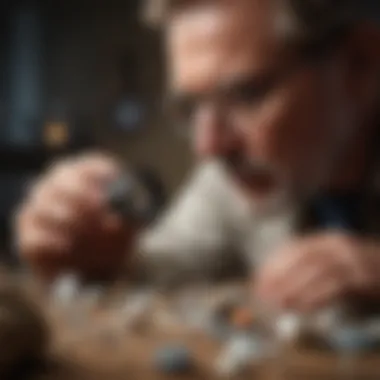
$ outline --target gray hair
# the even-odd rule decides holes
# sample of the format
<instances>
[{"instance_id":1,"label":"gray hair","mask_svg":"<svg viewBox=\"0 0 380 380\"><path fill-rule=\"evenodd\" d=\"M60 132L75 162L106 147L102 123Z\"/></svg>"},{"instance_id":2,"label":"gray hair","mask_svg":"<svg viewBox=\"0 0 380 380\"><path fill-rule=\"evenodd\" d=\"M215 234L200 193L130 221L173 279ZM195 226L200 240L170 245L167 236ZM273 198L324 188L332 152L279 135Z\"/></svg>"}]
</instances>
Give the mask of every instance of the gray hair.
<instances>
[{"instance_id":1,"label":"gray hair","mask_svg":"<svg viewBox=\"0 0 380 380\"><path fill-rule=\"evenodd\" d=\"M274 0L279 3L280 9L280 26L282 35L286 35L288 39L294 43L309 45L325 44L327 42L331 43L335 37L349 30L356 25L364 21L380 22L380 0ZM150 25L159 26L163 26L174 11L182 7L202 2L202 0L148 0L144 13L144 18L148 21Z\"/></svg>"}]
</instances>

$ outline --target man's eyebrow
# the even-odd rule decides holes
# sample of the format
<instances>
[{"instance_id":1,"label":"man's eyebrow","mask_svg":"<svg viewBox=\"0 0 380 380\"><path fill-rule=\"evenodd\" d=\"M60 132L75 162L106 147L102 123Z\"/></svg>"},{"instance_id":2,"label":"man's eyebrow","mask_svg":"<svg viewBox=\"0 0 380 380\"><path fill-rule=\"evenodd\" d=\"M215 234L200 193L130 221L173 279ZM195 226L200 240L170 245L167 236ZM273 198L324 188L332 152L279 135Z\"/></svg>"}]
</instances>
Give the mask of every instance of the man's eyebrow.
<instances>
[{"instance_id":1,"label":"man's eyebrow","mask_svg":"<svg viewBox=\"0 0 380 380\"><path fill-rule=\"evenodd\" d=\"M262 71L248 72L244 74L240 74L227 79L221 82L218 88L222 89L229 89L229 88L245 86L248 84L252 86L260 86L267 82L271 75L269 71L260 70Z\"/></svg>"},{"instance_id":2,"label":"man's eyebrow","mask_svg":"<svg viewBox=\"0 0 380 380\"><path fill-rule=\"evenodd\" d=\"M169 88L167 91L167 95L169 99L179 100L184 99L184 100L206 96L209 94L215 93L219 91L223 91L239 87L243 87L247 85L260 87L268 83L271 79L273 72L268 69L261 69L263 70L248 71L234 75L228 77L216 83L213 89L207 93L200 92L194 91L190 91L178 89Z\"/></svg>"}]
</instances>

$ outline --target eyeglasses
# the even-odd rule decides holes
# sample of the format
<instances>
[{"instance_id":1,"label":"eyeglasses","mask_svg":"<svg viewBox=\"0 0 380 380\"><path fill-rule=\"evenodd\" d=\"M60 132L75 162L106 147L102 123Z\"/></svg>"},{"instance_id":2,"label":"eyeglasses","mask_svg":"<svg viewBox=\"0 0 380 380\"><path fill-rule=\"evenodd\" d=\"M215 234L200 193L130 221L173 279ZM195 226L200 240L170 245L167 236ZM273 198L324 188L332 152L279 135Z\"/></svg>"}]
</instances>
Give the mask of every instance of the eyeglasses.
<instances>
[{"instance_id":1,"label":"eyeglasses","mask_svg":"<svg viewBox=\"0 0 380 380\"><path fill-rule=\"evenodd\" d=\"M282 89L283 84L287 81L303 67L315 66L328 56L330 52L334 51L338 44L342 42L345 35L341 34L340 38L330 39L328 43L312 48L309 46L298 54L286 64L267 73L255 74L246 74L223 83L218 88L207 94L177 94L166 100L166 108L177 130L180 134L191 138L194 134L194 127L196 118L200 110L204 107L210 107L217 112L224 128L235 131L243 132L251 125L252 117L259 114L268 99Z\"/></svg>"},{"instance_id":2,"label":"eyeglasses","mask_svg":"<svg viewBox=\"0 0 380 380\"><path fill-rule=\"evenodd\" d=\"M180 128L181 134L186 136L191 137L193 133L193 128L198 112L204 107L210 107L220 114L223 124L226 128L239 129L244 128L251 116L258 113L266 100L281 87L281 84L289 78L291 74L295 72L295 67L287 67L271 74L263 75L256 75L248 74L232 80L223 84L211 93L199 95L187 94L177 95L168 100L169 112L177 129Z\"/></svg>"}]
</instances>

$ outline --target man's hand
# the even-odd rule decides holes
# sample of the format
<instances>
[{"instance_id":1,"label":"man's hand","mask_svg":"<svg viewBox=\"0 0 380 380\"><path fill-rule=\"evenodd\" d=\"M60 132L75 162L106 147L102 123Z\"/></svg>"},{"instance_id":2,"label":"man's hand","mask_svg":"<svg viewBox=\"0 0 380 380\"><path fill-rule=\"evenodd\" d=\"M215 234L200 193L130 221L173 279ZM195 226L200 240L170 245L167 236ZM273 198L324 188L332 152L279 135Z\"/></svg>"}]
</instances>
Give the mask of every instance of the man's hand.
<instances>
[{"instance_id":1,"label":"man's hand","mask_svg":"<svg viewBox=\"0 0 380 380\"><path fill-rule=\"evenodd\" d=\"M255 284L256 297L276 308L294 310L302 312L311 312L324 307L348 295L358 295L373 296L379 290L380 280L380 244L373 242L358 239L342 234L322 234L308 237L291 242L280 248L266 264L258 274Z\"/></svg>"},{"instance_id":2,"label":"man's hand","mask_svg":"<svg viewBox=\"0 0 380 380\"><path fill-rule=\"evenodd\" d=\"M120 169L117 162L106 156L98 154L91 154L63 161L52 166L47 172L36 184L16 215L15 232L16 245L22 258L30 264L35 271L45 278L53 277L63 270L76 270L84 274L95 274L104 275L114 271L119 268L129 244L132 240L133 233L132 229L127 227L108 207L106 195L106 186L119 175Z\"/></svg>"}]
</instances>

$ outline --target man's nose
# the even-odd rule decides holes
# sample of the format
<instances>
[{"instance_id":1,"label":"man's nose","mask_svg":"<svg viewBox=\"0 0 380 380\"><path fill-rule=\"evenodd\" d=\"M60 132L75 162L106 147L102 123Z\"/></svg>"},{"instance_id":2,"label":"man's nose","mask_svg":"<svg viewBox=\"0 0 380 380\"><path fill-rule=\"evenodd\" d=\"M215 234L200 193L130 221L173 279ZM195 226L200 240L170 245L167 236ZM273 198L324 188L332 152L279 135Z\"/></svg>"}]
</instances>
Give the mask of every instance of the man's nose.
<instances>
[{"instance_id":1,"label":"man's nose","mask_svg":"<svg viewBox=\"0 0 380 380\"><path fill-rule=\"evenodd\" d=\"M197 112L194 121L194 146L195 152L198 156L207 158L224 155L236 147L236 138L226 124L226 121L219 110L215 106L209 105L203 105Z\"/></svg>"}]
</instances>

